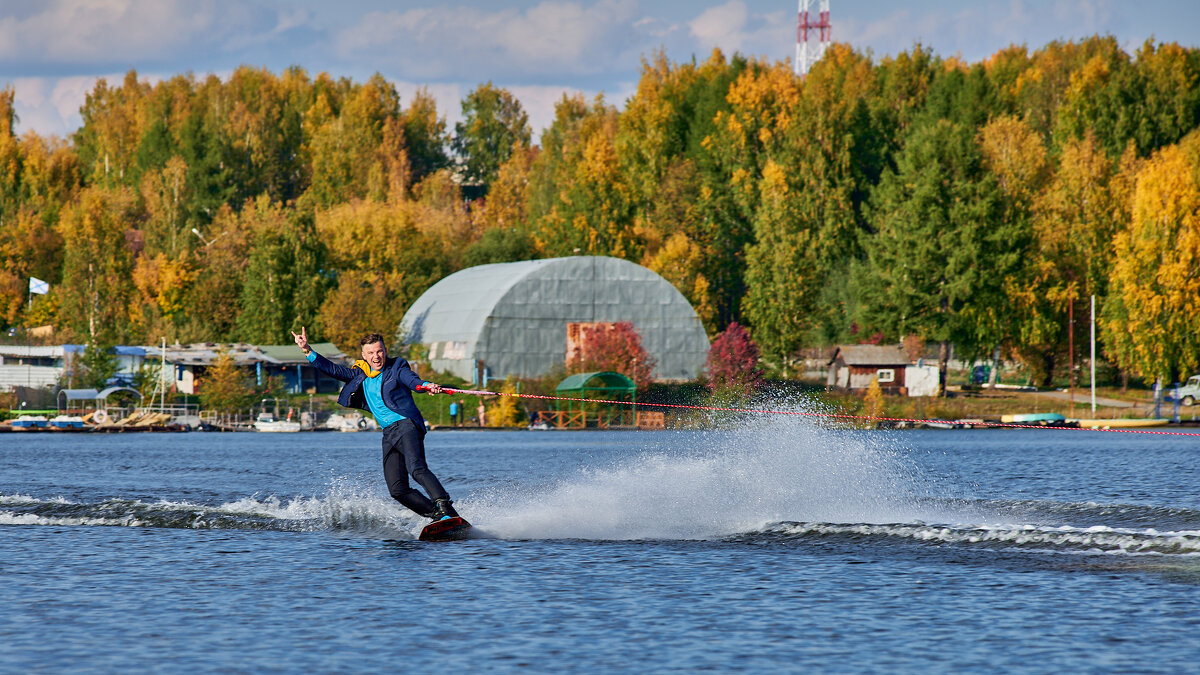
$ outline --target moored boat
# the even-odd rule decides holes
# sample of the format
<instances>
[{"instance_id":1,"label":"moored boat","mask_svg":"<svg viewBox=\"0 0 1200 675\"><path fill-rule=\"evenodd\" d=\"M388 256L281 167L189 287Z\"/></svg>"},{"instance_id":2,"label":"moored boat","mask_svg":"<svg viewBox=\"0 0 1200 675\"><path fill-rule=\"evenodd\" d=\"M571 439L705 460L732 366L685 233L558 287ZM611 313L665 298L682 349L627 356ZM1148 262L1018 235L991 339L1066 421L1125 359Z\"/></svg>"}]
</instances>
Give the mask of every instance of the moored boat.
<instances>
[{"instance_id":1,"label":"moored boat","mask_svg":"<svg viewBox=\"0 0 1200 675\"><path fill-rule=\"evenodd\" d=\"M1029 413L1025 414L1010 414L1001 416L1001 422L1011 424L1039 424L1043 425L1048 424L1065 422L1066 419L1064 415L1057 413Z\"/></svg>"},{"instance_id":2,"label":"moored boat","mask_svg":"<svg viewBox=\"0 0 1200 675\"><path fill-rule=\"evenodd\" d=\"M16 429L43 428L47 426L48 422L47 418L42 415L21 415L11 422L11 426Z\"/></svg>"},{"instance_id":3,"label":"moored boat","mask_svg":"<svg viewBox=\"0 0 1200 675\"><path fill-rule=\"evenodd\" d=\"M266 432L298 432L302 429L299 422L286 419L282 420L278 419L271 412L263 412L258 414L254 426L255 430Z\"/></svg>"},{"instance_id":4,"label":"moored boat","mask_svg":"<svg viewBox=\"0 0 1200 675\"><path fill-rule=\"evenodd\" d=\"M1083 419L1075 420L1080 427L1099 429L1118 429L1159 427L1168 425L1171 420L1164 418L1144 418L1122 419Z\"/></svg>"},{"instance_id":5,"label":"moored boat","mask_svg":"<svg viewBox=\"0 0 1200 675\"><path fill-rule=\"evenodd\" d=\"M73 415L58 415L48 421L49 426L55 428L84 428L84 421L82 417Z\"/></svg>"}]
</instances>

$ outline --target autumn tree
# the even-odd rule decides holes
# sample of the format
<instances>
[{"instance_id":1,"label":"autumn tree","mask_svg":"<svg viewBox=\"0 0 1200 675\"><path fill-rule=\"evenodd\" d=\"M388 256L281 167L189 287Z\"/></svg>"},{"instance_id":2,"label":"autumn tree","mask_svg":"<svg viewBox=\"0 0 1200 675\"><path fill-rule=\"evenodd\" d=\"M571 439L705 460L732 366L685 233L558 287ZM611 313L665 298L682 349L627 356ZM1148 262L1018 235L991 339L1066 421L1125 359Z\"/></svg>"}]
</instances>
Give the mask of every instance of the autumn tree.
<instances>
[{"instance_id":1,"label":"autumn tree","mask_svg":"<svg viewBox=\"0 0 1200 675\"><path fill-rule=\"evenodd\" d=\"M78 203L64 210L56 228L65 242L71 242L64 250L60 294L60 315L69 333L75 338L116 344L132 338L129 312L133 299L132 271L141 244L137 232L129 227L140 219L136 197L131 190L120 188L109 190L95 187L83 190Z\"/></svg>"},{"instance_id":2,"label":"autumn tree","mask_svg":"<svg viewBox=\"0 0 1200 675\"><path fill-rule=\"evenodd\" d=\"M760 386L762 381L762 371L758 368L759 360L759 349L745 328L735 322L730 324L711 344L706 361L709 390L735 390L749 395Z\"/></svg>"},{"instance_id":3,"label":"autumn tree","mask_svg":"<svg viewBox=\"0 0 1200 675\"><path fill-rule=\"evenodd\" d=\"M730 86L726 99L730 106L715 113L713 132L704 141L708 153L700 163L703 185L698 203L704 228L704 274L713 297L718 326L742 318L742 298L746 295L747 249L755 239L754 223L760 202L764 166L776 159L787 141L787 133L796 119L800 85L787 64L747 63Z\"/></svg>"},{"instance_id":4,"label":"autumn tree","mask_svg":"<svg viewBox=\"0 0 1200 675\"><path fill-rule=\"evenodd\" d=\"M493 406L488 406L486 415L488 427L515 428L523 426L526 422L524 413L519 405L516 395L518 391L517 384L513 378L506 378L500 388L500 395Z\"/></svg>"},{"instance_id":5,"label":"autumn tree","mask_svg":"<svg viewBox=\"0 0 1200 675\"><path fill-rule=\"evenodd\" d=\"M12 109L12 89L0 90L0 325L39 325L53 314L52 308L61 289L60 280L64 241L55 227L64 206L73 199L78 189L78 167L72 151L61 140L40 138L31 131L18 140L12 132L16 117ZM50 282L52 296L38 296L30 306L28 292L30 276ZM36 324L30 312L35 310L38 317Z\"/></svg>"},{"instance_id":6,"label":"autumn tree","mask_svg":"<svg viewBox=\"0 0 1200 675\"><path fill-rule=\"evenodd\" d=\"M671 165L660 186L658 197L641 216L641 235L645 251L641 264L657 273L673 285L691 304L708 332L716 332L716 314L710 284L705 274L707 263L702 225L698 202L702 190L695 163L689 159Z\"/></svg>"},{"instance_id":7,"label":"autumn tree","mask_svg":"<svg viewBox=\"0 0 1200 675\"><path fill-rule=\"evenodd\" d=\"M418 230L417 221L424 207L410 203L386 204L367 201L356 201L319 213L316 222L316 233L327 248L329 268L337 270L333 287L320 305L317 315L324 334L342 349L358 350L356 339L366 332L380 332L387 336L396 330L408 306L435 282L450 271L440 237Z\"/></svg>"},{"instance_id":8,"label":"autumn tree","mask_svg":"<svg viewBox=\"0 0 1200 675\"><path fill-rule=\"evenodd\" d=\"M1124 219L1120 202L1129 196L1120 188L1116 162L1111 162L1090 134L1081 141L1069 141L1063 147L1056 167L1052 167L1035 142L1030 141L1011 154L1017 162L1032 168L1040 158L1047 176L1041 190L1026 202L1032 215L1033 235L1031 249L1024 271L1012 280L1008 295L1018 310L1017 333L1013 336L1016 351L1041 385L1048 385L1068 344L1070 306L1083 307L1091 295L1106 296L1107 278L1112 259L1111 240L1118 226ZM1085 332L1075 334L1075 344L1080 348L1085 342Z\"/></svg>"},{"instance_id":9,"label":"autumn tree","mask_svg":"<svg viewBox=\"0 0 1200 675\"><path fill-rule=\"evenodd\" d=\"M444 117L438 114L434 97L424 88L419 88L404 112L402 120L405 148L412 173L412 183L418 183L427 176L450 165L450 161L447 151L450 141Z\"/></svg>"},{"instance_id":10,"label":"autumn tree","mask_svg":"<svg viewBox=\"0 0 1200 675\"><path fill-rule=\"evenodd\" d=\"M1064 270L1060 246L1038 251L1039 240L1033 247L1033 255L1023 258L1021 269L1002 280L1011 303L1018 310L1009 315L994 311L986 312L982 318L991 322L988 332L995 340L992 345L979 345L995 355L1004 341L1015 345L1018 355L1041 380L1049 381L1060 351L1059 346L1066 334L1062 329L1066 323L1063 319L1070 294L1079 292L1075 286L1064 287L1060 280L1073 277L1073 270L1058 277ZM1001 116L993 119L980 129L977 138L986 171L995 178L999 194L1002 221L1019 232L1029 232L1038 226L1034 216L1036 202L1048 179L1050 168L1043 140L1027 123L1013 116Z\"/></svg>"},{"instance_id":11,"label":"autumn tree","mask_svg":"<svg viewBox=\"0 0 1200 675\"><path fill-rule=\"evenodd\" d=\"M581 326L579 349L567 365L568 373L598 372L609 371L624 374L636 383L640 389L652 383L656 360L642 347L641 336L631 322L618 322L609 324L596 324Z\"/></svg>"},{"instance_id":12,"label":"autumn tree","mask_svg":"<svg viewBox=\"0 0 1200 675\"><path fill-rule=\"evenodd\" d=\"M1141 157L1177 141L1200 123L1200 92L1194 84L1200 76L1200 63L1194 51L1172 44L1157 45L1148 39L1132 58L1117 46L1115 38L1092 38L1103 47L1070 76L1070 83L1059 110L1057 135L1064 139L1081 139L1088 133L1096 134L1111 158L1119 158L1130 142Z\"/></svg>"},{"instance_id":13,"label":"autumn tree","mask_svg":"<svg viewBox=\"0 0 1200 675\"><path fill-rule=\"evenodd\" d=\"M530 148L517 142L512 148L509 157L501 166L485 200L479 200L472 210L472 217L482 222L481 231L489 229L526 228L528 220L528 210L530 186L530 174L533 163L540 154L537 148Z\"/></svg>"},{"instance_id":14,"label":"autumn tree","mask_svg":"<svg viewBox=\"0 0 1200 675\"><path fill-rule=\"evenodd\" d=\"M622 175L614 141L617 127L617 111L598 97L592 104L569 139L570 145L566 146L568 164L548 212L538 219L535 232L539 247L551 254L568 255L576 254L609 256L638 259L641 254L641 247L633 227L633 202L630 190Z\"/></svg>"},{"instance_id":15,"label":"autumn tree","mask_svg":"<svg viewBox=\"0 0 1200 675\"><path fill-rule=\"evenodd\" d=\"M391 192L404 190L408 182L408 158L403 146L403 126L399 96L392 85L376 73L367 83L348 94L337 112L330 111L328 99L319 99L310 112L312 116L310 149L312 165L312 183L306 195L316 206L325 207L358 198L370 197L379 200L386 199Z\"/></svg>"},{"instance_id":16,"label":"autumn tree","mask_svg":"<svg viewBox=\"0 0 1200 675\"><path fill-rule=\"evenodd\" d=\"M100 79L92 91L88 93L80 110L82 125L73 138L84 174L89 183L111 186L128 185L137 177L135 161L142 134L143 115L141 111L150 90L150 84L139 82L136 71L129 70L120 86L110 86L104 77Z\"/></svg>"},{"instance_id":17,"label":"autumn tree","mask_svg":"<svg viewBox=\"0 0 1200 675\"><path fill-rule=\"evenodd\" d=\"M1113 241L1113 263L1109 280L1113 304L1121 310L1119 314L1106 306L1102 328L1120 365L1142 375L1169 383L1200 369L1200 280L1195 263L1200 259L1200 132L1193 132L1178 144L1156 152L1137 175L1130 227L1118 231Z\"/></svg>"},{"instance_id":18,"label":"autumn tree","mask_svg":"<svg viewBox=\"0 0 1200 675\"><path fill-rule=\"evenodd\" d=\"M261 199L255 206L262 218L260 224L250 236L252 243L244 274L237 325L238 335L243 341L276 344L287 336L288 330L300 325L316 315L329 287L329 279L322 272L325 260L325 247L316 234L313 215L300 211L286 211Z\"/></svg>"},{"instance_id":19,"label":"autumn tree","mask_svg":"<svg viewBox=\"0 0 1200 675\"><path fill-rule=\"evenodd\" d=\"M786 375L789 358L801 345L814 326L816 301L823 278L815 225L796 210L804 201L789 184L785 169L770 161L763 171L761 204L754 220L755 241L747 250L747 293L743 303L743 312L754 327L755 335Z\"/></svg>"},{"instance_id":20,"label":"autumn tree","mask_svg":"<svg viewBox=\"0 0 1200 675\"><path fill-rule=\"evenodd\" d=\"M709 332L718 331L717 306L711 275L722 267L723 258L715 256L720 244L715 240L714 209L725 193L725 180L708 140L715 133L719 114L732 108L727 96L731 85L746 67L748 62L737 54L730 58L716 48L705 61L672 63L662 51L643 61L637 92L626 104L615 140L623 178L631 204L631 223L643 252L640 262L668 280L691 302Z\"/></svg>"},{"instance_id":21,"label":"autumn tree","mask_svg":"<svg viewBox=\"0 0 1200 675\"><path fill-rule=\"evenodd\" d=\"M861 253L860 240L867 228L862 210L869 191L883 169L885 140L868 106L875 86L869 60L844 45L835 45L806 78L797 105L802 111L780 131L787 139L762 169L759 200L753 220L755 240L747 249L746 264L747 292L741 308L767 352L787 370L787 360L801 345L837 341L847 336L851 322L850 310L854 302L846 283L836 283Z\"/></svg>"},{"instance_id":22,"label":"autumn tree","mask_svg":"<svg viewBox=\"0 0 1200 675\"><path fill-rule=\"evenodd\" d=\"M471 91L462 101L462 121L456 124L452 146L455 153L462 161L461 172L467 181L485 186L490 185L495 179L500 167L509 157L514 144L529 145L531 136L527 115L518 100L511 93L488 82Z\"/></svg>"},{"instance_id":23,"label":"autumn tree","mask_svg":"<svg viewBox=\"0 0 1200 675\"><path fill-rule=\"evenodd\" d=\"M861 314L865 323L897 339L910 333L939 343L942 391L951 341L967 351L989 348L998 342L997 327L1003 324L992 315L1004 306L1003 279L1015 270L1028 235L1002 221L1002 200L994 177L982 171L982 158L972 126L939 117L916 127L897 160L896 171L886 171L870 205L875 234L865 241L867 264L860 269L864 303Z\"/></svg>"},{"instance_id":24,"label":"autumn tree","mask_svg":"<svg viewBox=\"0 0 1200 675\"><path fill-rule=\"evenodd\" d=\"M484 264L534 259L539 253L529 226L528 211L531 164L538 155L538 151L518 144L513 147L511 155L500 168L497 178L485 199L473 202L469 215L475 224L474 230L480 233L479 238L469 244L462 252L462 266L467 267Z\"/></svg>"},{"instance_id":25,"label":"autumn tree","mask_svg":"<svg viewBox=\"0 0 1200 675\"><path fill-rule=\"evenodd\" d=\"M254 383L244 368L236 364L233 358L228 352L222 351L212 366L207 369L199 387L199 398L204 409L224 414L234 414L246 409L251 405L254 394Z\"/></svg>"}]
</instances>

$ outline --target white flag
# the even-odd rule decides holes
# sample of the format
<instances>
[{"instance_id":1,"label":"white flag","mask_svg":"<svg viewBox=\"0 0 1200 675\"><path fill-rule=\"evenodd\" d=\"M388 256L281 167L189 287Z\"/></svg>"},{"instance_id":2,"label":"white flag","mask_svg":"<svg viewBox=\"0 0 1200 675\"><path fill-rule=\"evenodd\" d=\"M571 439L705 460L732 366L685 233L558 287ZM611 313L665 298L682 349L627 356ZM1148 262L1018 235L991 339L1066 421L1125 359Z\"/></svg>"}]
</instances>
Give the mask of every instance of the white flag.
<instances>
[{"instance_id":1,"label":"white flag","mask_svg":"<svg viewBox=\"0 0 1200 675\"><path fill-rule=\"evenodd\" d=\"M29 283L29 292L32 294L47 294L49 289L49 283L31 276Z\"/></svg>"}]
</instances>

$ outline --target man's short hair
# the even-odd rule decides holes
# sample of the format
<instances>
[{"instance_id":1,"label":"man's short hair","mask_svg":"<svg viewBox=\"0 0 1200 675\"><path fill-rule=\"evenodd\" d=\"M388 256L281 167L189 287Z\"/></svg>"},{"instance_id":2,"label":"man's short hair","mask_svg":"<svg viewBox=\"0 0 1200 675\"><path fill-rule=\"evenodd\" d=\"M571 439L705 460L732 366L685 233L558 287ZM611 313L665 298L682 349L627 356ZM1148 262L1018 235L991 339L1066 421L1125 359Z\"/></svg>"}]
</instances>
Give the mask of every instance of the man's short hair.
<instances>
[{"instance_id":1,"label":"man's short hair","mask_svg":"<svg viewBox=\"0 0 1200 675\"><path fill-rule=\"evenodd\" d=\"M360 347L364 347L367 345L377 343L384 343L384 339L382 335L378 333L369 333L360 338Z\"/></svg>"}]
</instances>

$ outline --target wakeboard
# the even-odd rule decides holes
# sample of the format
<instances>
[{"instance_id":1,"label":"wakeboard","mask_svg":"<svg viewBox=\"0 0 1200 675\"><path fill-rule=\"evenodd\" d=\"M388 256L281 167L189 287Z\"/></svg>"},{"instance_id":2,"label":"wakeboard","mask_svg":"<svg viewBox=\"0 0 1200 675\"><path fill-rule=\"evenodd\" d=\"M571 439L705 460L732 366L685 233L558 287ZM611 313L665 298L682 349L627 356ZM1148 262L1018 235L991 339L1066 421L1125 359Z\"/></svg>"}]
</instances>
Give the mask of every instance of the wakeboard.
<instances>
[{"instance_id":1,"label":"wakeboard","mask_svg":"<svg viewBox=\"0 0 1200 675\"><path fill-rule=\"evenodd\" d=\"M453 517L432 522L424 527L419 536L420 541L447 541L467 538L472 527L470 523L460 517Z\"/></svg>"}]
</instances>

